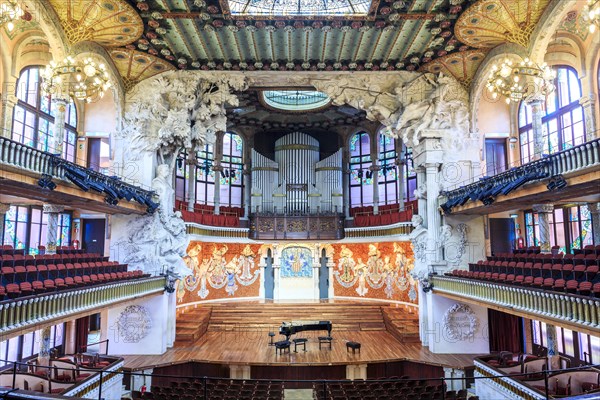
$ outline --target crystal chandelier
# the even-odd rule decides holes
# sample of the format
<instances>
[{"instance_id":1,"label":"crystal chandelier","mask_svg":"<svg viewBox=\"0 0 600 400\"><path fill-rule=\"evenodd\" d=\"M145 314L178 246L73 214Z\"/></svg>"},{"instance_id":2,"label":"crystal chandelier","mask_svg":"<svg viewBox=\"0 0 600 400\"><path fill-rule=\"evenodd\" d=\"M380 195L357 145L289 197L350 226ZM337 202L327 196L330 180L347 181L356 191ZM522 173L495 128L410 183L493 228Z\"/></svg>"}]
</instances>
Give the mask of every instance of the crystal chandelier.
<instances>
[{"instance_id":1,"label":"crystal chandelier","mask_svg":"<svg viewBox=\"0 0 600 400\"><path fill-rule=\"evenodd\" d=\"M8 31L12 31L14 28L15 20L22 18L25 14L24 10L18 5L16 0L0 0L0 26L6 25Z\"/></svg>"},{"instance_id":2,"label":"crystal chandelier","mask_svg":"<svg viewBox=\"0 0 600 400\"><path fill-rule=\"evenodd\" d=\"M584 7L583 14L584 12L584 17L589 23L589 29L590 33L594 33L600 26L600 0L588 0L587 4Z\"/></svg>"},{"instance_id":3,"label":"crystal chandelier","mask_svg":"<svg viewBox=\"0 0 600 400\"><path fill-rule=\"evenodd\" d=\"M103 97L105 92L111 87L111 84L108 73L104 64L97 64L90 58L79 61L68 55L63 61L58 63L51 61L42 72L42 88L45 93L58 97L66 97L66 94L75 98L89 103L95 99Z\"/></svg>"},{"instance_id":4,"label":"crystal chandelier","mask_svg":"<svg viewBox=\"0 0 600 400\"><path fill-rule=\"evenodd\" d=\"M527 96L537 94L549 95L554 89L554 80L556 76L556 72L545 63L539 66L527 58L517 64L506 58L500 66L494 64L488 78L486 86L495 100L499 95L504 96L507 104L511 102L518 102Z\"/></svg>"}]
</instances>

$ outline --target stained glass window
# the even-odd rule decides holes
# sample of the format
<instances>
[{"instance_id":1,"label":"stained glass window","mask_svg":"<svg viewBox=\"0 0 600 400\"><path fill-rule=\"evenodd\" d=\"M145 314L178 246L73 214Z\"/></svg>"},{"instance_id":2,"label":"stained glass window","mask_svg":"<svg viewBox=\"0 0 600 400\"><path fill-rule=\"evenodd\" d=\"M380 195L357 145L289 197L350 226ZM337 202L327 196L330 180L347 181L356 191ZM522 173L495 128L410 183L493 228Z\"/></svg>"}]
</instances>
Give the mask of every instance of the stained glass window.
<instances>
[{"instance_id":1,"label":"stained glass window","mask_svg":"<svg viewBox=\"0 0 600 400\"><path fill-rule=\"evenodd\" d=\"M34 255L39 253L38 246L47 244L47 214L43 214L41 207L32 206L28 207L24 206L11 206L5 217L5 227L3 237L3 243L7 244L19 249L27 249L27 253ZM72 217L70 212L66 212L59 215L58 228L58 241L57 246L65 246L70 245L71 237L71 223Z\"/></svg>"},{"instance_id":2,"label":"stained glass window","mask_svg":"<svg viewBox=\"0 0 600 400\"><path fill-rule=\"evenodd\" d=\"M196 180L195 203L202 204L208 204L212 205L214 202L214 181L215 173L212 168L214 161L213 145L206 144L201 150L196 153L196 164L195 168ZM186 154L182 152L177 159L176 168L176 198L183 201L187 200L187 196L189 172Z\"/></svg>"},{"instance_id":3,"label":"stained glass window","mask_svg":"<svg viewBox=\"0 0 600 400\"><path fill-rule=\"evenodd\" d=\"M262 94L264 102L270 107L291 111L306 111L318 109L330 103L330 98L325 94L321 92L315 91L285 90L276 90L271 91L263 91Z\"/></svg>"},{"instance_id":4,"label":"stained glass window","mask_svg":"<svg viewBox=\"0 0 600 400\"><path fill-rule=\"evenodd\" d=\"M556 90L546 98L544 115L542 117L542 134L544 146L543 153L552 154L572 147L581 144L586 141L586 137L583 107L579 103L582 94L580 82L576 71L570 67L556 67L557 76L555 82ZM533 161L534 147L531 107L522 101L519 113L519 133L522 163Z\"/></svg>"},{"instance_id":5,"label":"stained glass window","mask_svg":"<svg viewBox=\"0 0 600 400\"><path fill-rule=\"evenodd\" d=\"M228 0L229 7L232 15L267 16L282 16L305 15L316 16L335 15L367 15L371 4L371 0Z\"/></svg>"},{"instance_id":6,"label":"stained glass window","mask_svg":"<svg viewBox=\"0 0 600 400\"><path fill-rule=\"evenodd\" d=\"M398 167L396 163L397 154L396 153L394 139L381 133L379 136L379 156L380 170L378 171L379 199L379 204L397 204L402 200L398 198L398 185L403 183L398 182Z\"/></svg>"},{"instance_id":7,"label":"stained glass window","mask_svg":"<svg viewBox=\"0 0 600 400\"><path fill-rule=\"evenodd\" d=\"M220 173L220 204L224 206L242 207L243 177L243 140L239 135L232 133L225 133L223 137L223 156L221 164L223 169Z\"/></svg>"},{"instance_id":8,"label":"stained glass window","mask_svg":"<svg viewBox=\"0 0 600 400\"><path fill-rule=\"evenodd\" d=\"M13 111L12 139L21 143L49 152L54 153L53 143L54 124L56 109L49 97L43 95L40 86L39 67L28 67L22 71L16 88L17 102ZM65 131L64 135L62 157L70 161L75 161L75 147L77 135L77 116L75 104L71 101L65 112Z\"/></svg>"},{"instance_id":9,"label":"stained glass window","mask_svg":"<svg viewBox=\"0 0 600 400\"><path fill-rule=\"evenodd\" d=\"M351 207L364 206L373 204L372 171L370 171L371 164L370 147L370 140L369 135L365 132L361 132L354 135L350 138L350 201Z\"/></svg>"}]
</instances>

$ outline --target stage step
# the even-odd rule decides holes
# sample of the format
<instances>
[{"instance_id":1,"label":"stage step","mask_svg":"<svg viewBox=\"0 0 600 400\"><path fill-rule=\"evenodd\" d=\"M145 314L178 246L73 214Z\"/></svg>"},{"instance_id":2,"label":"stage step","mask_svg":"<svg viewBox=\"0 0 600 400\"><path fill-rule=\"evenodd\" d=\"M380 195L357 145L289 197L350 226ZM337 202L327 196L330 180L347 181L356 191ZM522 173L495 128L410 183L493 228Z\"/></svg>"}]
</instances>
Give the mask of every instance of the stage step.
<instances>
[{"instance_id":1,"label":"stage step","mask_svg":"<svg viewBox=\"0 0 600 400\"><path fill-rule=\"evenodd\" d=\"M192 343L199 339L208 329L211 312L211 307L204 306L195 308L192 307L185 309L178 310L177 314L176 331L176 338L175 340L176 344L188 343Z\"/></svg>"},{"instance_id":2,"label":"stage step","mask_svg":"<svg viewBox=\"0 0 600 400\"><path fill-rule=\"evenodd\" d=\"M383 316L387 331L391 333L395 338L404 343L420 343L419 330L418 310L411 307L406 307L391 305L386 307L382 307Z\"/></svg>"}]
</instances>

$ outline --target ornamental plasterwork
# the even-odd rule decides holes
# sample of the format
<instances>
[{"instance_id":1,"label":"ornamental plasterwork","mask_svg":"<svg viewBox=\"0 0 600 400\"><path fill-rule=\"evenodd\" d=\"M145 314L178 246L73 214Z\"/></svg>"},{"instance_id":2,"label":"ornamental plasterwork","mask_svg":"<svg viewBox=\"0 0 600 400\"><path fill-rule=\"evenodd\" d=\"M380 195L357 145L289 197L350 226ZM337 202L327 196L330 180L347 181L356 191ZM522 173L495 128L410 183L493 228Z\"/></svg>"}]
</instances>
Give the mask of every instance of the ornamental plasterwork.
<instances>
[{"instance_id":1,"label":"ornamental plasterwork","mask_svg":"<svg viewBox=\"0 0 600 400\"><path fill-rule=\"evenodd\" d=\"M492 48L504 43L515 43L527 48L533 31L550 0L513 0L509 1L495 0L480 0L465 10L458 19L455 25L455 33L459 41L476 48Z\"/></svg>"},{"instance_id":2,"label":"ornamental plasterwork","mask_svg":"<svg viewBox=\"0 0 600 400\"><path fill-rule=\"evenodd\" d=\"M144 30L143 21L134 8L122 0L90 0L82 1L48 0L56 12L70 44L74 44L84 41L94 41L104 46L123 46L131 43L140 38Z\"/></svg>"},{"instance_id":3,"label":"ornamental plasterwork","mask_svg":"<svg viewBox=\"0 0 600 400\"><path fill-rule=\"evenodd\" d=\"M152 325L152 320L149 312L145 307L138 305L129 305L120 314L116 322L119 335L123 340L124 343L138 343L148 335Z\"/></svg>"},{"instance_id":4,"label":"ornamental plasterwork","mask_svg":"<svg viewBox=\"0 0 600 400\"><path fill-rule=\"evenodd\" d=\"M449 76L452 76L456 79L468 90L480 64L484 59L487 53L485 50L475 49L468 51L450 54L432 61L424 65L420 70L426 72L430 72L436 74L442 73Z\"/></svg>"},{"instance_id":5,"label":"ornamental plasterwork","mask_svg":"<svg viewBox=\"0 0 600 400\"><path fill-rule=\"evenodd\" d=\"M479 320L471 308L465 304L456 303L445 312L442 323L448 339L453 340L458 340L462 341L466 340L473 339L479 325Z\"/></svg>"}]
</instances>

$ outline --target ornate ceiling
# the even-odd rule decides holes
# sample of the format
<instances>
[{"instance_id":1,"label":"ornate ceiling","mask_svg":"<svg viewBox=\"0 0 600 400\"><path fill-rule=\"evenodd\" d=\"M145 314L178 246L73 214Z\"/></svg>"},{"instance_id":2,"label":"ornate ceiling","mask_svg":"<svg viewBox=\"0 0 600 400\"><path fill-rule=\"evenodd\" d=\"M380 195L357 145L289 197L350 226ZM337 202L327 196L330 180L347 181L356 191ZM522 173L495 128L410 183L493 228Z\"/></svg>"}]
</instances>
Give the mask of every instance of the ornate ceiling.
<instances>
[{"instance_id":1,"label":"ornate ceiling","mask_svg":"<svg viewBox=\"0 0 600 400\"><path fill-rule=\"evenodd\" d=\"M47 0L56 12L71 45L89 39L106 47L123 77L127 89L144 79L170 69L206 70L325 71L414 70L450 74L468 86L481 61L491 48L506 42L526 44L549 0L371 0L367 7L365 0L335 0L340 4L361 5L354 14L308 15L303 10L283 16L271 15L269 11L254 15L244 12L246 4L274 9L267 0L128 0ZM319 0L304 0L304 4Z\"/></svg>"}]
</instances>

